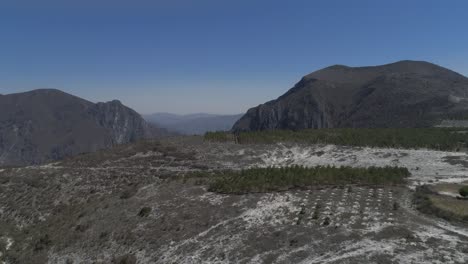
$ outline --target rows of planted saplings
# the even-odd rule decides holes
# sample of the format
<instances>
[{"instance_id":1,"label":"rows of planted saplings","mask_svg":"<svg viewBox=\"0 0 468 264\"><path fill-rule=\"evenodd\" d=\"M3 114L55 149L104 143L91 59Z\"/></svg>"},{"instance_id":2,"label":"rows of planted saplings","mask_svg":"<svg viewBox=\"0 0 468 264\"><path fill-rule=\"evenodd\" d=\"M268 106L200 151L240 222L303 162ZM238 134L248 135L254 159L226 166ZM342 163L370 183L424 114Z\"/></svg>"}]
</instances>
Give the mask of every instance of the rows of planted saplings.
<instances>
[{"instance_id":1,"label":"rows of planted saplings","mask_svg":"<svg viewBox=\"0 0 468 264\"><path fill-rule=\"evenodd\" d=\"M343 167L320 166L314 167L293 166L277 168L276 167L260 168L252 168L239 171L229 171L219 172L213 179L209 185L209 190L214 192L225 193L235 193L240 194L244 193L257 192L283 191L294 188L307 188L317 185L344 185L348 184L367 185L392 185L403 184L405 180L410 174L406 168L396 167L373 167L365 168Z\"/></svg>"},{"instance_id":2,"label":"rows of planted saplings","mask_svg":"<svg viewBox=\"0 0 468 264\"><path fill-rule=\"evenodd\" d=\"M209 141L234 141L241 144L264 143L289 142L297 142L315 144L330 144L356 146L383 147L402 148L427 148L441 150L459 150L468 146L468 130L463 128L332 128L330 129L308 129L296 131L284 130L273 130L246 132L242 132L234 135L227 132L210 132L205 134L205 139Z\"/></svg>"}]
</instances>

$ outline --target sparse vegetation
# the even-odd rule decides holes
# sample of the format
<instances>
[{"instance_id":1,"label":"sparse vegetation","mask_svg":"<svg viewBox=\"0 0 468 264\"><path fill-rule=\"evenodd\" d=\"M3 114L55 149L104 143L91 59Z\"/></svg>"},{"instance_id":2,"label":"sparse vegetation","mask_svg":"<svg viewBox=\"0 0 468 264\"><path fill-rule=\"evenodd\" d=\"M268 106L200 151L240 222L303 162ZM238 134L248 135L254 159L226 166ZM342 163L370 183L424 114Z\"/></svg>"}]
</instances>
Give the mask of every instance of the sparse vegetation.
<instances>
[{"instance_id":1,"label":"sparse vegetation","mask_svg":"<svg viewBox=\"0 0 468 264\"><path fill-rule=\"evenodd\" d=\"M282 142L296 142L312 144L330 144L354 146L384 147L401 148L425 148L441 150L459 150L468 146L468 134L463 132L468 131L466 128L335 128L331 129L309 129L296 131L284 130L274 130L264 131L244 132L234 135L227 132L218 132L205 134L205 140L210 141L217 141L221 142L232 141L243 144L261 143L259 144Z\"/></svg>"},{"instance_id":2,"label":"sparse vegetation","mask_svg":"<svg viewBox=\"0 0 468 264\"><path fill-rule=\"evenodd\" d=\"M0 217L0 245L3 255L0 260L9 263L66 263L68 259L74 263L80 260L91 263L138 263L147 261L164 263L168 261L183 262L178 256L193 255L200 245L208 247L204 257L220 256L219 261L236 262L232 252L246 250L242 253L247 259L268 251L282 251L289 247L289 240L294 247L316 245L319 235L334 236L342 230L349 230L349 236L326 240L317 254L328 254L325 248L338 246L337 242L353 242L367 230L367 225L353 224L353 218L366 224L375 221L388 221L383 216L393 213L395 226L404 228L419 225L433 227L430 222L421 221L420 215L406 210L406 198L411 191L400 185L394 186L347 184L334 184L342 177L325 175L316 175L331 180L328 185L309 186L306 175L298 175L304 185L290 184L283 188L303 188L307 190L241 195L228 195L206 192L206 188L219 179L235 173L230 168L247 168L263 163L260 156L277 150L277 146L267 146L201 143L198 137L179 143L169 139L158 145L148 143L124 146L98 154L101 158L97 161L85 155L50 167L11 168L0 172L1 206L4 210ZM403 236L396 227L383 228L381 233L366 233L370 239L399 241ZM194 244L190 243L162 258L171 242L189 239L211 229ZM246 239L246 243L232 244L227 240L234 232ZM190 153L196 149L196 160L179 160L177 153ZM457 246L443 248L444 252L456 252L462 250L464 243ZM414 247L408 247L403 240L398 246L408 255ZM366 215L375 213L382 213L382 218L363 220ZM324 155L338 154L342 151L356 151L341 147L339 152L328 152ZM459 184L449 192L456 194L463 185ZM293 169L275 168L281 171L297 174ZM242 149L247 160L236 158ZM400 204L400 209L393 211L392 206L395 201ZM433 245L444 240L435 238L429 245ZM323 148L313 154L320 155L328 150ZM428 246L423 242L416 242L418 247ZM365 201L370 198L369 208L365 209ZM330 225L322 226L327 216ZM249 188L256 191L260 188L255 185ZM359 205L359 209L352 208L356 201ZM377 189L383 189L381 198ZM263 259L267 263L275 259ZM374 194L382 200L372 198ZM232 250L224 251L233 245ZM389 198L390 191L394 197Z\"/></svg>"},{"instance_id":3,"label":"sparse vegetation","mask_svg":"<svg viewBox=\"0 0 468 264\"><path fill-rule=\"evenodd\" d=\"M207 141L226 142L231 142L236 140L236 136L235 135L228 132L220 131L216 132L207 132L204 137Z\"/></svg>"},{"instance_id":4,"label":"sparse vegetation","mask_svg":"<svg viewBox=\"0 0 468 264\"><path fill-rule=\"evenodd\" d=\"M263 168L254 168L238 171L226 171L214 178L209 187L210 191L225 193L238 193L282 191L294 188L305 188L316 185L337 185L352 184L375 185L391 185L404 183L405 178L410 175L409 171L405 168L395 167L386 167L380 168L374 167L364 168L342 167L319 166L310 168L299 166L277 168L273 167Z\"/></svg>"}]
</instances>

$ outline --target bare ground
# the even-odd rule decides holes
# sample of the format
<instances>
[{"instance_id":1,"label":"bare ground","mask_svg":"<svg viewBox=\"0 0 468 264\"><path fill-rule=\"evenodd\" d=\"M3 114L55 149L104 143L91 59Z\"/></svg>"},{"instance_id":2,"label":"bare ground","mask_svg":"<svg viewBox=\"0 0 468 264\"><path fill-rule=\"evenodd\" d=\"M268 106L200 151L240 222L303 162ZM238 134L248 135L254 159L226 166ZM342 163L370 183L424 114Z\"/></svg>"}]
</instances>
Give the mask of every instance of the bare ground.
<instances>
[{"instance_id":1,"label":"bare ground","mask_svg":"<svg viewBox=\"0 0 468 264\"><path fill-rule=\"evenodd\" d=\"M399 187L367 186L332 187L274 193L238 195L223 195L207 192L205 186L193 181L173 180L175 176L191 171L204 171L229 168L237 169L255 166L281 166L291 164L373 166L395 165L408 167L413 174L409 186L434 182L450 182L466 180L465 153L440 152L425 150L405 150L293 145L241 145L203 142L200 137L182 137L159 142L147 142L119 147L115 149L92 154L49 165L23 168L6 168L0 171L0 259L8 263L153 263L468 263L468 227L461 223L451 223L421 214L413 209L411 188Z\"/></svg>"}]
</instances>

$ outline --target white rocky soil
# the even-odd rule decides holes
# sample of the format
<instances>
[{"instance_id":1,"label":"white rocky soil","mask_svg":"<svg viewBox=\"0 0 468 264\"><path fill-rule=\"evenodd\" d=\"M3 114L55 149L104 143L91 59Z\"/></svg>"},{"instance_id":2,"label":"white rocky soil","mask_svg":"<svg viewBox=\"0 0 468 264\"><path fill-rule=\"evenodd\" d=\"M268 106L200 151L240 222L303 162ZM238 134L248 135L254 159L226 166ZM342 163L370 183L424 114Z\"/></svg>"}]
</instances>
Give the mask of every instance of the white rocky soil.
<instances>
[{"instance_id":1,"label":"white rocky soil","mask_svg":"<svg viewBox=\"0 0 468 264\"><path fill-rule=\"evenodd\" d=\"M436 182L462 182L468 180L468 168L460 164L452 164L447 161L448 158L456 158L463 161L468 161L468 155L463 152L449 152L429 150L424 149L414 150L403 149L346 147L331 145L320 145L304 146L302 145L290 146L279 144L276 148L268 151L260 156L263 162L258 164L260 166L276 166L299 165L310 167L319 165L363 167L371 167L396 166L405 167L409 169L411 173L411 186Z\"/></svg>"},{"instance_id":2,"label":"white rocky soil","mask_svg":"<svg viewBox=\"0 0 468 264\"><path fill-rule=\"evenodd\" d=\"M257 193L242 195L226 195L208 192L205 185L166 180L177 173L217 169L296 165L309 166L323 165L364 167L373 166L406 166L412 174L408 184L413 188L422 183L459 182L468 180L467 161L468 155L462 152L346 147L327 145L276 144L272 145L243 145L191 142L174 143L167 150L165 145L143 145L106 156L94 156L41 166L5 169L0 172L0 255L21 258L30 242L27 253L39 263L89 263L97 262L110 263L113 258L127 254L135 257L138 263L394 263L468 263L468 230L466 225L449 222L421 214L413 208L410 187L375 187L364 186L328 187L272 193ZM145 218L138 215L143 206L152 209ZM317 207L320 214L314 215Z\"/></svg>"}]
</instances>

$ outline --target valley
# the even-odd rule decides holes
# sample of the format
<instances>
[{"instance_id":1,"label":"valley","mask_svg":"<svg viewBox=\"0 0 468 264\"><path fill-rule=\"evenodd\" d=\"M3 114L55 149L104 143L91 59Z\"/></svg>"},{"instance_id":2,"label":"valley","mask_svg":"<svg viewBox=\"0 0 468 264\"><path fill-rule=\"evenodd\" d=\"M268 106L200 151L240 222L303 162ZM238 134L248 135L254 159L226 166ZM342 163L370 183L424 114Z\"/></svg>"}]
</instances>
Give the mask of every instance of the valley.
<instances>
[{"instance_id":1,"label":"valley","mask_svg":"<svg viewBox=\"0 0 468 264\"><path fill-rule=\"evenodd\" d=\"M468 264L468 33L468 1L274 1L158 0L46 1L0 1L1 59L0 66L0 264L436 264Z\"/></svg>"}]
</instances>

